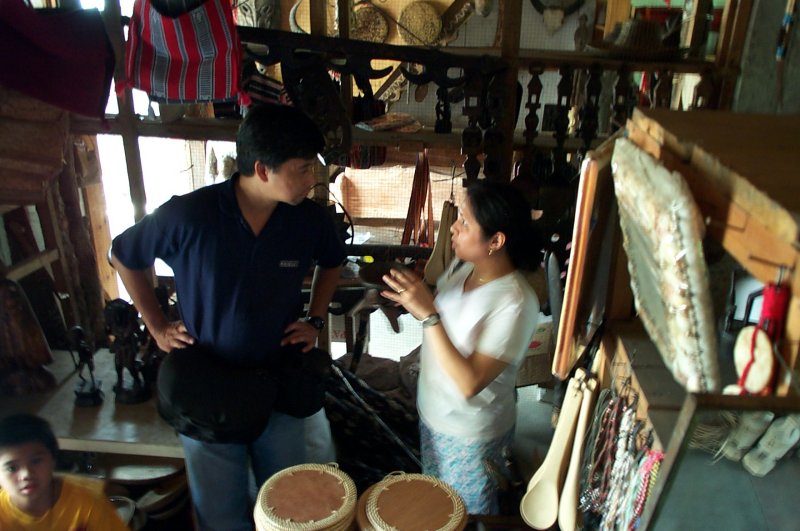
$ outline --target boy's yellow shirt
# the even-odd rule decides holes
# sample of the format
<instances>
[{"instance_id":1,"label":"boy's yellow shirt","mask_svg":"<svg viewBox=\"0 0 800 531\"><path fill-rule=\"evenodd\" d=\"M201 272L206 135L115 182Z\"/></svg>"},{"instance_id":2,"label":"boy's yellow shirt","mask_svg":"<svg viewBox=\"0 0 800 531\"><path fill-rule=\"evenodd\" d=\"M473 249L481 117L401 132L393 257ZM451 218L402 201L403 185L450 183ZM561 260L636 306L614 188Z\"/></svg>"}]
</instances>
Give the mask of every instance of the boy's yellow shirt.
<instances>
[{"instance_id":1,"label":"boy's yellow shirt","mask_svg":"<svg viewBox=\"0 0 800 531\"><path fill-rule=\"evenodd\" d=\"M110 501L88 488L78 484L69 478L63 478L60 496L55 505L42 517L34 517L22 511L12 504L7 492L0 488L0 531L129 531L129 527L123 523Z\"/></svg>"}]
</instances>

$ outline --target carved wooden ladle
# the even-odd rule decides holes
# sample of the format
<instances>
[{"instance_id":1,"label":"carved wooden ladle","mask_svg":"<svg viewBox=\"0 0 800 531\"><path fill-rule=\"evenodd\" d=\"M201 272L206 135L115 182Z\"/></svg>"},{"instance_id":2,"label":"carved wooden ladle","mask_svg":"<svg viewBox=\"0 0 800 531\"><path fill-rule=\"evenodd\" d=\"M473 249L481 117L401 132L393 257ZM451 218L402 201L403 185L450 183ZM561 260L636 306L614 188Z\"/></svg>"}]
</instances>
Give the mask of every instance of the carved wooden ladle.
<instances>
[{"instance_id":1,"label":"carved wooden ladle","mask_svg":"<svg viewBox=\"0 0 800 531\"><path fill-rule=\"evenodd\" d=\"M581 405L583 393L581 387L586 374L579 369L579 373L569 381L558 422L547 454L542 464L530 480L527 491L520 504L520 513L526 523L535 529L548 529L556 522L559 508L559 498L568 461L568 457L571 452L576 423Z\"/></svg>"},{"instance_id":2,"label":"carved wooden ladle","mask_svg":"<svg viewBox=\"0 0 800 531\"><path fill-rule=\"evenodd\" d=\"M582 463L584 448L585 438L592 412L594 407L595 391L597 387L597 381L593 378L589 378L582 386L582 400L573 442L571 456L559 503L558 521L561 531L576 531L578 527L578 501L580 486L580 467Z\"/></svg>"}]
</instances>

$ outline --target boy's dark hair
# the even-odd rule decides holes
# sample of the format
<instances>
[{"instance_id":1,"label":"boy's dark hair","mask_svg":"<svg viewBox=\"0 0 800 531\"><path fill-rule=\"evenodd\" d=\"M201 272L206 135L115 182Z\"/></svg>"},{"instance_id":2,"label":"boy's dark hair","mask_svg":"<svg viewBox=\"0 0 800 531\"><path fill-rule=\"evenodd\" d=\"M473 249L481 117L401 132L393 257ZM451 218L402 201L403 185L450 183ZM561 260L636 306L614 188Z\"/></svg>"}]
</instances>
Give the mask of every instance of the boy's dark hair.
<instances>
[{"instance_id":1,"label":"boy's dark hair","mask_svg":"<svg viewBox=\"0 0 800 531\"><path fill-rule=\"evenodd\" d=\"M325 145L324 137L314 122L298 108L284 105L266 104L259 104L251 107L240 125L237 136L237 166L242 175L252 175L255 162L260 161L271 169L275 169L291 158L314 159L322 151Z\"/></svg>"},{"instance_id":2,"label":"boy's dark hair","mask_svg":"<svg viewBox=\"0 0 800 531\"><path fill-rule=\"evenodd\" d=\"M507 183L479 180L470 184L467 189L467 195L473 214L485 237L489 238L498 231L506 235L505 245L510 259L515 268L534 270L538 269L542 256L543 241L539 233L535 228L531 216L531 207L519 190Z\"/></svg>"},{"instance_id":3,"label":"boy's dark hair","mask_svg":"<svg viewBox=\"0 0 800 531\"><path fill-rule=\"evenodd\" d=\"M50 425L46 420L34 415L23 413L21 414L12 414L0 420L0 449L24 444L32 442L38 442L44 445L55 459L59 451L58 443Z\"/></svg>"}]
</instances>

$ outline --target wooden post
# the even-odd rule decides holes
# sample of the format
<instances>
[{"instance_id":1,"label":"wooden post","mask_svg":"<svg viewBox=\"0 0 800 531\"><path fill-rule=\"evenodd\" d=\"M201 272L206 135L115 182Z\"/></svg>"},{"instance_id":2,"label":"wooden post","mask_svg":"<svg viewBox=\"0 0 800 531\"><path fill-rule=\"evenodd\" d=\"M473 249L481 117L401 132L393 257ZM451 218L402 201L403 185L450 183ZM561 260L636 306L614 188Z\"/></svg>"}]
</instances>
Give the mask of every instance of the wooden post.
<instances>
[{"instance_id":1,"label":"wooden post","mask_svg":"<svg viewBox=\"0 0 800 531\"><path fill-rule=\"evenodd\" d=\"M514 134L517 118L516 107L515 109L518 75L518 59L519 55L522 12L522 0L510 0L505 2L501 44L501 57L507 62L507 68L503 74L503 96L504 108L499 127L504 139L499 159L499 175L504 176L506 181L510 181L512 174L513 142Z\"/></svg>"},{"instance_id":2,"label":"wooden post","mask_svg":"<svg viewBox=\"0 0 800 531\"><path fill-rule=\"evenodd\" d=\"M62 230L60 235L68 242L64 247L65 254L61 254L61 262L67 264L72 280L72 290L69 296L75 300L79 313L75 324L82 326L93 340L90 342L100 341L105 344L104 323L102 317L104 303L95 260L95 254L87 228L84 223L84 218L80 203L80 194L78 186L78 178L75 171L75 160L72 137L68 137L65 150L66 162L58 180L59 202L61 220L59 225Z\"/></svg>"},{"instance_id":3,"label":"wooden post","mask_svg":"<svg viewBox=\"0 0 800 531\"><path fill-rule=\"evenodd\" d=\"M141 156L138 143L137 118L134 111L132 91L127 88L118 100L119 113L118 118L125 156L132 202L134 209L134 219L138 222L146 213L146 198L141 161ZM116 64L114 75L115 83L121 83L125 78L125 65L123 29L120 23L121 14L118 0L105 0L105 8L103 12L103 17L110 42L114 51Z\"/></svg>"},{"instance_id":4,"label":"wooden post","mask_svg":"<svg viewBox=\"0 0 800 531\"><path fill-rule=\"evenodd\" d=\"M726 110L731 108L738 78L738 74L742 59L749 22L753 8L753 0L727 0L723 13L715 59L721 78L717 108L721 110Z\"/></svg>"},{"instance_id":5,"label":"wooden post","mask_svg":"<svg viewBox=\"0 0 800 531\"><path fill-rule=\"evenodd\" d=\"M80 323L82 312L80 312L75 288L79 282L74 276L68 263L67 242L62 231L63 226L62 219L62 211L59 207L59 197L54 188L59 187L55 181L48 188L44 204L37 205L37 211L39 215L46 247L51 248L55 247L58 251L59 258L57 268L53 273L56 280L56 286L62 286L58 289L64 289L68 296L68 308L71 314L65 316L65 323L67 328Z\"/></svg>"},{"instance_id":6,"label":"wooden post","mask_svg":"<svg viewBox=\"0 0 800 531\"><path fill-rule=\"evenodd\" d=\"M108 255L111 245L111 239L104 191L102 183L95 183L87 186L82 189L89 229L95 252L95 259L104 300L112 300L119 297L119 291L114 270L108 262Z\"/></svg>"},{"instance_id":7,"label":"wooden post","mask_svg":"<svg viewBox=\"0 0 800 531\"><path fill-rule=\"evenodd\" d=\"M631 0L608 0L606 7L606 15L603 33L604 37L611 33L617 23L621 23L627 20L631 17Z\"/></svg>"}]
</instances>

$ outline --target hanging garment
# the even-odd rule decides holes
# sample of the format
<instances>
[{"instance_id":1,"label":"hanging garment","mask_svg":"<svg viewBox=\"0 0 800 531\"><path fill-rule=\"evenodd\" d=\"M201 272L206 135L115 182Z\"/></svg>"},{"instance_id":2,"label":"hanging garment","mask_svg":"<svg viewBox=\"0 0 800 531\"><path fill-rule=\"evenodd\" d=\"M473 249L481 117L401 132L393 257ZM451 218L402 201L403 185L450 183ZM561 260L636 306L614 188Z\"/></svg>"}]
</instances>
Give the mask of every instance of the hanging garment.
<instances>
[{"instance_id":1,"label":"hanging garment","mask_svg":"<svg viewBox=\"0 0 800 531\"><path fill-rule=\"evenodd\" d=\"M0 55L0 84L64 109L88 116L104 118L115 62L113 51L107 37L102 17L96 9L52 12L48 10L35 10L25 5L24 0L0 0L0 50L5 50Z\"/></svg>"},{"instance_id":2,"label":"hanging garment","mask_svg":"<svg viewBox=\"0 0 800 531\"><path fill-rule=\"evenodd\" d=\"M145 91L152 100L164 103L216 102L234 100L239 93L239 66L241 54L238 36L233 20L232 6L228 0L207 0L198 7L176 17L165 17L153 7L151 0L136 0L130 23L128 40L126 44L126 82L118 87L118 91L128 86Z\"/></svg>"},{"instance_id":3,"label":"hanging garment","mask_svg":"<svg viewBox=\"0 0 800 531\"><path fill-rule=\"evenodd\" d=\"M432 253L425 266L424 271L424 279L426 283L433 286L448 267L455 255L452 246L452 236L450 230L451 225L455 222L458 216L458 208L454 203L452 198L443 202L442 212L440 222L437 238Z\"/></svg>"},{"instance_id":4,"label":"hanging garment","mask_svg":"<svg viewBox=\"0 0 800 531\"><path fill-rule=\"evenodd\" d=\"M432 191L427 148L418 153L408 211L401 239L401 245L407 245L412 244L417 246L430 248L434 246L434 220L432 202ZM427 259L419 259L415 261L414 271L420 277L424 277L424 269L427 263Z\"/></svg>"}]
</instances>

